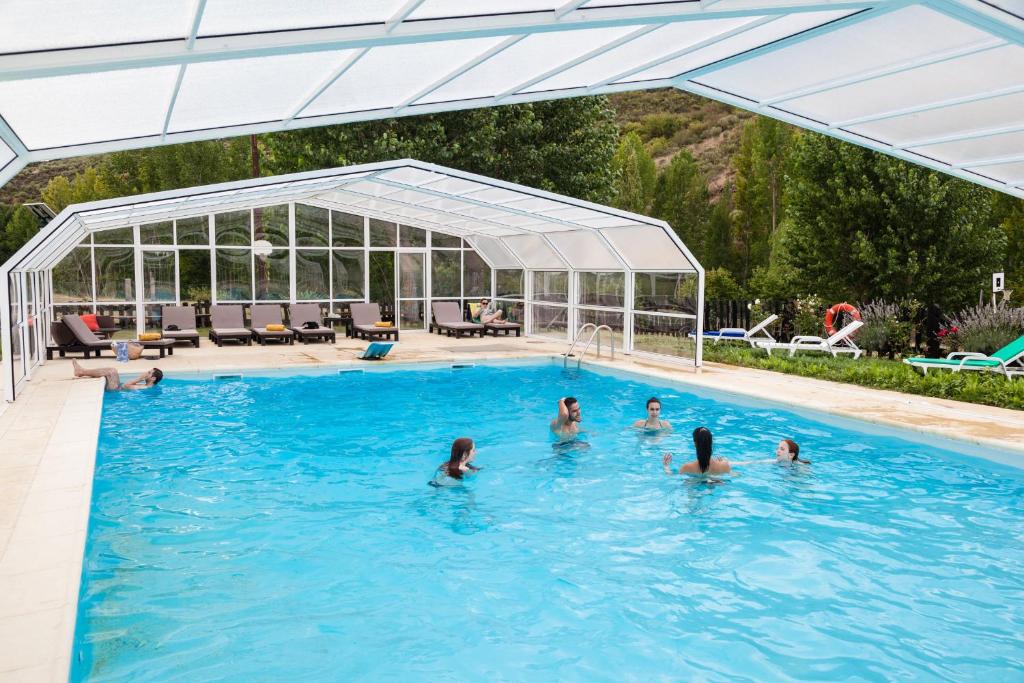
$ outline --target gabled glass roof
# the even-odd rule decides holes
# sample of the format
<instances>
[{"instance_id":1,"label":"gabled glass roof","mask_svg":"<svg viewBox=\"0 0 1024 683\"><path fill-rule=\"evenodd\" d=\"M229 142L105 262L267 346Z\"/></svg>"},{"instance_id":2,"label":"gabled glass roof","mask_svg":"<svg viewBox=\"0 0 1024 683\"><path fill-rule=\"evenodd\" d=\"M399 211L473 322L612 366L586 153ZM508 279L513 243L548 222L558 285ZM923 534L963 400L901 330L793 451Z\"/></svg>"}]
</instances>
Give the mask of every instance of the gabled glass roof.
<instances>
[{"instance_id":1,"label":"gabled glass roof","mask_svg":"<svg viewBox=\"0 0 1024 683\"><path fill-rule=\"evenodd\" d=\"M0 30L0 184L29 161L226 136L569 96L673 86L848 140L1023 197L1021 166L1024 156L1024 5L1018 0L414 0L292 0L190 0L74 2L67 0L6 0ZM463 217L500 232L503 223L464 209ZM382 198L365 198L373 205L389 204Z\"/></svg>"}]
</instances>

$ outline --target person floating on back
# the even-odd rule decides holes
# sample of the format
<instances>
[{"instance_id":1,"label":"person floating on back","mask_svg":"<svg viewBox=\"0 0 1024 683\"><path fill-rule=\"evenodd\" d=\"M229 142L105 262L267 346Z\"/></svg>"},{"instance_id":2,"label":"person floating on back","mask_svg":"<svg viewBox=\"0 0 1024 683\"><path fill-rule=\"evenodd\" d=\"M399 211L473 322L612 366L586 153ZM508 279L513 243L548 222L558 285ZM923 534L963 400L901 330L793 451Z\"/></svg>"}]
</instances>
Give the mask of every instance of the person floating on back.
<instances>
[{"instance_id":1,"label":"person floating on back","mask_svg":"<svg viewBox=\"0 0 1024 683\"><path fill-rule=\"evenodd\" d=\"M789 439L784 439L779 442L775 455L777 463L784 464L811 464L811 461L799 458L799 453L800 449L798 444L794 441Z\"/></svg>"},{"instance_id":2,"label":"person floating on back","mask_svg":"<svg viewBox=\"0 0 1024 683\"><path fill-rule=\"evenodd\" d=\"M642 429L646 431L659 431L664 432L671 431L671 425L666 421L660 419L661 409L661 403L658 398L652 397L646 402L647 417L643 420L638 420L633 423L633 427Z\"/></svg>"},{"instance_id":3,"label":"person floating on back","mask_svg":"<svg viewBox=\"0 0 1024 683\"><path fill-rule=\"evenodd\" d=\"M153 368L131 381L122 384L117 370L113 368L84 369L73 359L73 369L75 378L87 377L92 378L102 378L106 380L105 390L109 391L145 389L156 385L163 379L163 372L158 368Z\"/></svg>"},{"instance_id":4,"label":"person floating on back","mask_svg":"<svg viewBox=\"0 0 1024 683\"><path fill-rule=\"evenodd\" d=\"M558 405L558 417L551 421L550 426L551 431L561 440L570 440L579 435L580 431L578 425L582 420L582 414L579 402L573 397L566 397L559 400Z\"/></svg>"},{"instance_id":5,"label":"person floating on back","mask_svg":"<svg viewBox=\"0 0 1024 683\"><path fill-rule=\"evenodd\" d=\"M475 445L471 438L459 437L452 443L450 459L439 466L434 477L428 484L436 487L453 484L464 479L465 474L478 472L479 468L471 464L476 455Z\"/></svg>"},{"instance_id":6,"label":"person floating on back","mask_svg":"<svg viewBox=\"0 0 1024 683\"><path fill-rule=\"evenodd\" d=\"M731 472L731 467L728 460L723 458L712 458L712 452L713 440L711 431L704 427L699 427L693 431L693 438L697 456L696 460L684 464L679 470L679 474L723 474ZM673 474L671 467L673 455L666 452L663 456L663 467L666 474Z\"/></svg>"}]
</instances>

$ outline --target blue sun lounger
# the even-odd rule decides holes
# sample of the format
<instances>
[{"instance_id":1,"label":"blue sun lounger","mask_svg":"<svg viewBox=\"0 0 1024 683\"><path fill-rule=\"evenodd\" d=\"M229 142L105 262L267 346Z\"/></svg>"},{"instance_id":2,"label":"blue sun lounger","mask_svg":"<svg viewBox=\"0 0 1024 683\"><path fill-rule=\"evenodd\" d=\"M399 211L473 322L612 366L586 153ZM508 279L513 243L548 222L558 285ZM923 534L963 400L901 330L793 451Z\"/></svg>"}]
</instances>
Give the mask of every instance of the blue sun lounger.
<instances>
[{"instance_id":1,"label":"blue sun lounger","mask_svg":"<svg viewBox=\"0 0 1024 683\"><path fill-rule=\"evenodd\" d=\"M365 360L381 360L385 358L395 344L395 342L371 342L364 352L356 357Z\"/></svg>"}]
</instances>

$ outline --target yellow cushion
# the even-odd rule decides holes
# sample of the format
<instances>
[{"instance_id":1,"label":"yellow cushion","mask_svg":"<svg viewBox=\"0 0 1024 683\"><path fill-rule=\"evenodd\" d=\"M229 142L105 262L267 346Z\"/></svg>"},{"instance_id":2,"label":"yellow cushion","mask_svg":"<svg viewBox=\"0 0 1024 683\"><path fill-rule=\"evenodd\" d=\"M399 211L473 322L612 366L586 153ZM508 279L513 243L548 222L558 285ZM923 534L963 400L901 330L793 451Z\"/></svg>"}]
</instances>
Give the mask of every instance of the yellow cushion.
<instances>
[{"instance_id":1,"label":"yellow cushion","mask_svg":"<svg viewBox=\"0 0 1024 683\"><path fill-rule=\"evenodd\" d=\"M160 332L146 332L138 335L139 341L155 341L161 339L162 335Z\"/></svg>"},{"instance_id":2,"label":"yellow cushion","mask_svg":"<svg viewBox=\"0 0 1024 683\"><path fill-rule=\"evenodd\" d=\"M267 331L284 331L286 327L282 324L269 324L265 326Z\"/></svg>"},{"instance_id":3,"label":"yellow cushion","mask_svg":"<svg viewBox=\"0 0 1024 683\"><path fill-rule=\"evenodd\" d=\"M379 327L388 328L393 326L392 323L388 322L379 321L374 323L374 326Z\"/></svg>"},{"instance_id":4,"label":"yellow cushion","mask_svg":"<svg viewBox=\"0 0 1024 683\"><path fill-rule=\"evenodd\" d=\"M480 314L483 307L478 303L468 303L469 308L471 321L479 323L480 318Z\"/></svg>"}]
</instances>

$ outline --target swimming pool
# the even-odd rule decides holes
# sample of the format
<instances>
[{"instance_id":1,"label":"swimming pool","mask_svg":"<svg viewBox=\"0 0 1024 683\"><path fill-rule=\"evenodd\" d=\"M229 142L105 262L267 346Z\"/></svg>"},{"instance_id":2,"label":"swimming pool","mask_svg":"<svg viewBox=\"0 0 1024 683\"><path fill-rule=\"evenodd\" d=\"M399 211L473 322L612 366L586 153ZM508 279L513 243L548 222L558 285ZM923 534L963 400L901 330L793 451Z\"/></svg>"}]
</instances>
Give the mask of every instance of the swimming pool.
<instances>
[{"instance_id":1,"label":"swimming pool","mask_svg":"<svg viewBox=\"0 0 1024 683\"><path fill-rule=\"evenodd\" d=\"M450 680L713 679L1005 680L1020 677L1024 659L1024 471L864 430L853 430L769 406L724 400L681 385L656 387L642 377L566 371L546 363L199 381L168 379L155 390L106 395L73 656L72 680ZM794 437L811 467L750 464L719 486L662 474L660 453L693 454L689 434L699 424L714 430L716 452L736 460L770 459L779 438ZM474 436L482 472L463 486L437 489L426 485L454 437ZM559 396L580 398L590 449L554 449L546 430ZM623 426L644 416L644 401L657 394L677 432L658 443Z\"/></svg>"}]
</instances>

